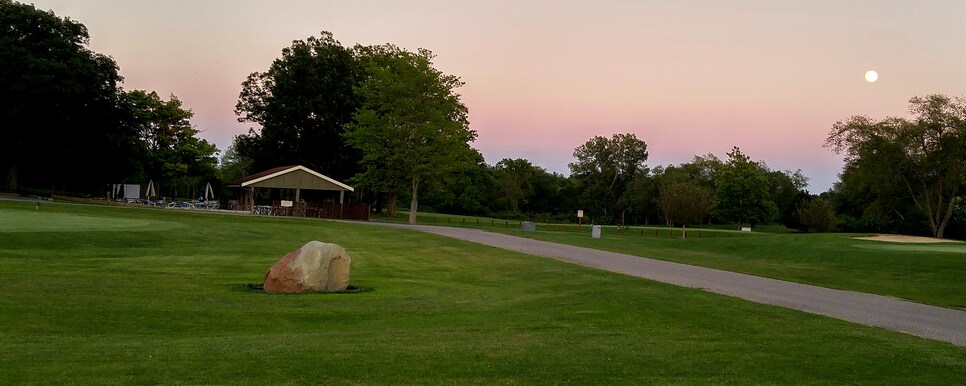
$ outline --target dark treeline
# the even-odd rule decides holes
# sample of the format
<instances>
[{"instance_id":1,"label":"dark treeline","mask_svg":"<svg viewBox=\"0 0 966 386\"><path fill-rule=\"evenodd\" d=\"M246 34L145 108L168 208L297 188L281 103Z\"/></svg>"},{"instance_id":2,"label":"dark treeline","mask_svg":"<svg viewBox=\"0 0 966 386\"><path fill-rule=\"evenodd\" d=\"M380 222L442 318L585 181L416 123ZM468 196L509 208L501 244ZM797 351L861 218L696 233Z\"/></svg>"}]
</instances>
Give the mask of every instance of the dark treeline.
<instances>
[{"instance_id":1,"label":"dark treeline","mask_svg":"<svg viewBox=\"0 0 966 386\"><path fill-rule=\"evenodd\" d=\"M192 115L173 94L166 101L154 92L122 89L118 65L108 56L88 50L89 34L84 24L8 0L0 0L0 85L0 174L5 190L23 192L56 191L104 196L109 183L156 181L166 195L188 195L206 180L216 180L216 147L196 136L200 132L189 123Z\"/></svg>"},{"instance_id":2,"label":"dark treeline","mask_svg":"<svg viewBox=\"0 0 966 386\"><path fill-rule=\"evenodd\" d=\"M647 142L631 133L592 137L574 150L569 176L551 172L525 159L504 159L491 166L471 144L478 134L469 128L468 111L456 91L463 81L433 68L434 55L428 50L407 51L391 44L345 47L328 32L291 43L266 71L253 73L243 80L235 111L240 121L255 124L246 134L238 135L216 163L217 148L197 136L201 132L191 124L192 113L174 94L165 99L148 90L123 90L117 64L110 57L87 49L89 34L84 24L10 0L0 0L0 137L0 182L5 191L31 193L52 191L102 197L110 183L155 181L164 196L194 197L206 181L220 188L227 182L272 167L301 164L357 187L350 201L370 203L375 212L394 217L407 201L412 222L419 210L523 220L574 222L577 210L584 210L586 223L603 224L688 226L713 224L735 226L778 224L804 231L882 232L962 237L966 215L961 204L966 180L966 100L939 95L911 98L909 118L852 117L831 127L826 146L846 159L841 178L830 191L815 196L806 191L807 179L800 171L772 170L764 161L751 159L736 146L721 158L712 154L696 155L687 163L649 167ZM232 192L222 188L219 195L226 198Z\"/></svg>"}]
</instances>

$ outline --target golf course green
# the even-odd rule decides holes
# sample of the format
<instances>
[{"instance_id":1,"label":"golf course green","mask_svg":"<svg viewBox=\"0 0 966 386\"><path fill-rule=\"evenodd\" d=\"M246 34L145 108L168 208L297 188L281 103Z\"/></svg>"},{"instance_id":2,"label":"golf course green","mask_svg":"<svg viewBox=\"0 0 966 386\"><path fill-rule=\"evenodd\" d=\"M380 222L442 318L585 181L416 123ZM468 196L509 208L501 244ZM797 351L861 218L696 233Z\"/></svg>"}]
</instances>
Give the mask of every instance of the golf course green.
<instances>
[{"instance_id":1,"label":"golf course green","mask_svg":"<svg viewBox=\"0 0 966 386\"><path fill-rule=\"evenodd\" d=\"M966 379L966 348L692 289L687 289L404 229L306 219L216 214L178 210L75 205L0 201L0 384L516 384L836 384L954 384ZM312 240L341 244L352 257L351 285L371 290L355 293L281 295L251 289L278 258ZM804 253L764 253L779 243L785 245L801 235L732 238L744 243L684 248L680 255L709 260L729 249L753 249L752 257L724 259L721 265L758 266L770 258L778 271L805 270L813 277L831 276L849 260L808 262ZM890 275L913 277L902 285L917 286L917 277L944 277L932 271L952 263L898 264L900 254L922 260L926 253L965 257L958 251L879 249L851 245L874 245L833 234L825 238L801 238L805 244L829 241L829 248L872 254L891 254L880 260ZM686 245L668 238L648 256ZM536 232L550 239L554 233Z\"/></svg>"}]
</instances>

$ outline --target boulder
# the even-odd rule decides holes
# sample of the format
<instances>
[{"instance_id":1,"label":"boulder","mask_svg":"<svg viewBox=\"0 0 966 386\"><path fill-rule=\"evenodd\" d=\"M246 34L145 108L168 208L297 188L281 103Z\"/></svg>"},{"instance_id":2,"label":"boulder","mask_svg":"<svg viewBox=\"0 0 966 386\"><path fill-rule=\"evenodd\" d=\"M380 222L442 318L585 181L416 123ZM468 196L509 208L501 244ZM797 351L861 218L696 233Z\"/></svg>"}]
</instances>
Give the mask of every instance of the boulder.
<instances>
[{"instance_id":1,"label":"boulder","mask_svg":"<svg viewBox=\"0 0 966 386\"><path fill-rule=\"evenodd\" d=\"M323 292L342 291L348 287L351 259L343 248L336 244L311 241L300 248L287 254L279 260L266 272L264 282L264 290L268 292Z\"/></svg>"}]
</instances>

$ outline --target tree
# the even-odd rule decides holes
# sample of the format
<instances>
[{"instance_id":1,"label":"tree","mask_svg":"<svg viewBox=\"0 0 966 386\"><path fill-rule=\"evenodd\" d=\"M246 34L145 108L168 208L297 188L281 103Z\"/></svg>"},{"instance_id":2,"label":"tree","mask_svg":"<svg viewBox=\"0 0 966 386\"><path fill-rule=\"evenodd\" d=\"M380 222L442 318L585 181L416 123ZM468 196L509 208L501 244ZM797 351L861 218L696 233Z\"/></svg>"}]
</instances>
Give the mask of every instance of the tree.
<instances>
[{"instance_id":1,"label":"tree","mask_svg":"<svg viewBox=\"0 0 966 386\"><path fill-rule=\"evenodd\" d=\"M367 75L358 90L364 102L353 116L354 121L346 126L345 137L350 144L361 151L363 170L359 179L375 189L387 191L393 198L403 184L408 185L411 196L409 222L415 223L418 206L419 187L437 182L451 173L473 163L473 150L468 143L476 139L476 132L468 128L467 110L454 90L464 84L458 77L444 74L432 66L433 53L422 48L415 53L387 44L379 46L357 46L354 50ZM396 199L391 198L391 207Z\"/></svg>"},{"instance_id":2,"label":"tree","mask_svg":"<svg viewBox=\"0 0 966 386\"><path fill-rule=\"evenodd\" d=\"M28 5L0 0L0 63L4 64L0 76L0 160L0 172L8 176L3 180L9 189L20 190L28 186L47 187L58 185L65 189L100 193L107 183L115 182L138 171L139 146L136 131L122 124L122 112L118 107L118 84L121 80L117 65L110 57L88 50L89 32L83 24Z\"/></svg>"},{"instance_id":3,"label":"tree","mask_svg":"<svg viewBox=\"0 0 966 386\"><path fill-rule=\"evenodd\" d=\"M528 197L533 194L532 180L536 173L535 167L527 160L523 159L515 159L505 158L497 163L494 168L494 174L499 184L500 190L510 203L511 211L515 213L519 212L519 205L521 201L525 202Z\"/></svg>"},{"instance_id":4,"label":"tree","mask_svg":"<svg viewBox=\"0 0 966 386\"><path fill-rule=\"evenodd\" d=\"M766 166L762 163L762 167L766 167L766 176L769 180L770 192L770 199L776 204L778 220L787 227L794 228L798 228L798 217L795 212L799 207L809 200L810 196L806 190L808 179L799 169L794 172L787 170L782 171L774 170L768 170Z\"/></svg>"},{"instance_id":5,"label":"tree","mask_svg":"<svg viewBox=\"0 0 966 386\"><path fill-rule=\"evenodd\" d=\"M217 147L207 141L198 137L200 131L191 125L193 114L190 109L183 108L182 101L172 94L166 102L155 92L147 92L143 90L133 90L121 94L121 103L128 112L127 124L136 129L139 134L145 150L143 162L147 178L157 179L161 186L173 187L186 178L215 178L216 160ZM189 190L193 190L194 186L189 186Z\"/></svg>"},{"instance_id":6,"label":"tree","mask_svg":"<svg viewBox=\"0 0 966 386\"><path fill-rule=\"evenodd\" d=\"M471 149L471 161L467 163L466 167L456 171L440 181L433 190L421 189L427 193L421 194L420 203L429 205L435 210L445 213L471 215L488 215L492 214L491 206L498 195L498 188L490 170L490 166L486 164L483 155L475 149Z\"/></svg>"},{"instance_id":7,"label":"tree","mask_svg":"<svg viewBox=\"0 0 966 386\"><path fill-rule=\"evenodd\" d=\"M911 98L909 110L913 119L890 117L878 121L864 116L854 116L843 122L837 122L831 129L825 145L838 154L844 154L847 168L855 169L855 176L870 186L879 197L899 194L911 200L925 218L934 237L943 238L947 227L962 196L966 161L966 99L937 95Z\"/></svg>"},{"instance_id":8,"label":"tree","mask_svg":"<svg viewBox=\"0 0 966 386\"><path fill-rule=\"evenodd\" d=\"M738 147L734 147L728 154L729 160L722 168L719 175L715 197L715 208L717 215L726 221L733 221L740 225L745 224L756 224L770 221L777 215L777 206L771 199L769 193L769 181L766 175L767 170L762 164L753 161L746 155L742 153Z\"/></svg>"},{"instance_id":9,"label":"tree","mask_svg":"<svg viewBox=\"0 0 966 386\"><path fill-rule=\"evenodd\" d=\"M573 177L581 183L583 201L594 215L601 216L603 220L613 221L612 216L621 211L622 218L627 207L625 194L630 183L639 173L646 172L645 163L648 157L646 142L639 139L632 133L614 134L610 139L599 136L594 137L575 149L573 155L577 160L569 165Z\"/></svg>"},{"instance_id":10,"label":"tree","mask_svg":"<svg viewBox=\"0 0 966 386\"><path fill-rule=\"evenodd\" d=\"M701 220L707 215L711 207L710 193L706 189L691 183L685 183L677 182L661 187L660 192L659 205L672 227L676 223L682 224L682 239L685 238L685 229L688 224L692 224Z\"/></svg>"},{"instance_id":11,"label":"tree","mask_svg":"<svg viewBox=\"0 0 966 386\"><path fill-rule=\"evenodd\" d=\"M835 214L830 203L824 199L818 198L813 198L800 208L796 213L799 222L804 226L806 231L810 233L817 233L830 232L834 230L836 225Z\"/></svg>"},{"instance_id":12,"label":"tree","mask_svg":"<svg viewBox=\"0 0 966 386\"><path fill-rule=\"evenodd\" d=\"M219 161L219 167L220 177L222 181L229 182L238 180L250 174L252 170L252 161L240 154L237 150L237 136L236 141L229 146L222 155Z\"/></svg>"},{"instance_id":13,"label":"tree","mask_svg":"<svg viewBox=\"0 0 966 386\"><path fill-rule=\"evenodd\" d=\"M254 169L265 169L285 165L301 164L338 179L347 179L356 173L360 154L345 142L342 135L344 125L350 123L360 102L354 88L359 84L361 73L350 51L333 38L331 33L323 31L320 37L293 41L291 46L282 50L282 56L274 61L267 71L251 73L244 82L235 109L239 121L256 123L261 126L260 130L253 129L236 140L237 151L243 156L252 160Z\"/></svg>"}]
</instances>

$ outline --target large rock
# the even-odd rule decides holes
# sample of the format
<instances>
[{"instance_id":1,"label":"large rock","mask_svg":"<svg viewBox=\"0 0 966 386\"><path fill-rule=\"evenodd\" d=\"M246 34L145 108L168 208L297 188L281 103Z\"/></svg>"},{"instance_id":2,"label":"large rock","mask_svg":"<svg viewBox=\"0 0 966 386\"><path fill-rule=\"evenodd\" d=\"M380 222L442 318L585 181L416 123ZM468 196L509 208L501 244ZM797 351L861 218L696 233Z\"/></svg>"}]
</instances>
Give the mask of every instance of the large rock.
<instances>
[{"instance_id":1,"label":"large rock","mask_svg":"<svg viewBox=\"0 0 966 386\"><path fill-rule=\"evenodd\" d=\"M342 247L336 244L311 241L299 249L288 253L273 265L266 273L264 281L264 290L268 292L319 292L342 291L348 287L351 259Z\"/></svg>"}]
</instances>

